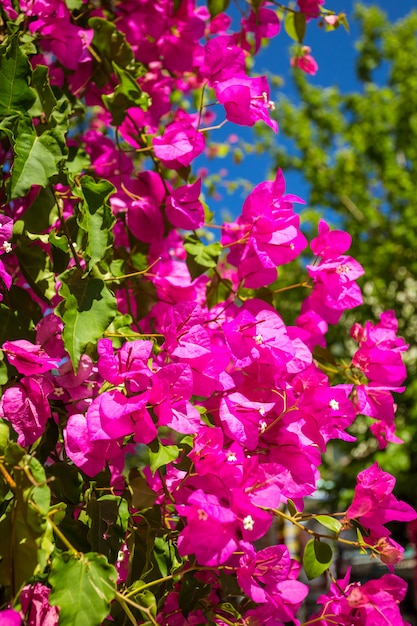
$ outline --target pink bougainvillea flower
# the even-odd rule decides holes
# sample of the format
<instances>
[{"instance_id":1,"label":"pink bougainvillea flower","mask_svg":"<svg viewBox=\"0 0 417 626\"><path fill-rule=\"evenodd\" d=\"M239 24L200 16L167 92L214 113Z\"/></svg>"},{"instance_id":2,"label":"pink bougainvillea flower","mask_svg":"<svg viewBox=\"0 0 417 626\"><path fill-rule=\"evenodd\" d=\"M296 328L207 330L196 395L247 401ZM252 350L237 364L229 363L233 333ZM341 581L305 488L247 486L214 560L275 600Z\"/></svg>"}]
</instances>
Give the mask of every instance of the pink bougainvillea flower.
<instances>
[{"instance_id":1,"label":"pink bougainvillea flower","mask_svg":"<svg viewBox=\"0 0 417 626\"><path fill-rule=\"evenodd\" d=\"M324 259L334 258L345 253L350 247L352 240L351 236L347 232L338 230L331 230L327 223L321 218L318 225L318 237L312 239L310 245L313 255L320 256Z\"/></svg>"},{"instance_id":2,"label":"pink bougainvillea flower","mask_svg":"<svg viewBox=\"0 0 417 626\"><path fill-rule=\"evenodd\" d=\"M132 393L142 391L146 389L151 375L151 371L148 365L148 362L152 352L153 345L151 341L145 340L138 340L127 342L115 353L111 340L103 338L98 341L98 370L102 377L109 382L115 385L125 384L127 390Z\"/></svg>"},{"instance_id":3,"label":"pink bougainvillea flower","mask_svg":"<svg viewBox=\"0 0 417 626\"><path fill-rule=\"evenodd\" d=\"M9 608L11 609L5 609L0 611L0 626L21 626L23 622L22 623L22 618L20 613L16 610Z\"/></svg>"},{"instance_id":4,"label":"pink bougainvillea flower","mask_svg":"<svg viewBox=\"0 0 417 626\"><path fill-rule=\"evenodd\" d=\"M173 226L184 229L193 229L201 227L204 221L204 209L202 204L199 199L201 191L201 179L198 179L196 182L189 185L184 185L173 190L166 200L166 215Z\"/></svg>"},{"instance_id":5,"label":"pink bougainvillea flower","mask_svg":"<svg viewBox=\"0 0 417 626\"><path fill-rule=\"evenodd\" d=\"M255 34L255 54L259 49L263 38L272 38L278 35L280 31L280 21L275 11L271 9L261 7L257 9L256 13L252 10L248 18L242 19L242 28L243 32L251 32Z\"/></svg>"},{"instance_id":6,"label":"pink bougainvillea flower","mask_svg":"<svg viewBox=\"0 0 417 626\"><path fill-rule=\"evenodd\" d=\"M401 616L399 605L404 598L407 590L407 583L399 577L392 574L385 574L377 580L370 580L364 583L349 583L350 573L350 567L344 579L331 584L328 592L318 598L317 603L323 605L321 612L310 617L313 621L317 621L324 626L332 626L336 623L340 626L349 626L353 624L379 626L385 626L389 624L397 626L408 626Z\"/></svg>"},{"instance_id":7,"label":"pink bougainvillea flower","mask_svg":"<svg viewBox=\"0 0 417 626\"><path fill-rule=\"evenodd\" d=\"M224 106L226 114L226 118L230 121L239 125L250 126L254 125L258 120L262 120L277 133L278 127L276 122L270 118L270 111L274 109L274 105L270 100L270 95L268 82L265 76L255 78L243 77L235 77L219 82L215 86L216 95L220 103Z\"/></svg>"},{"instance_id":8,"label":"pink bougainvillea flower","mask_svg":"<svg viewBox=\"0 0 417 626\"><path fill-rule=\"evenodd\" d=\"M52 53L63 66L71 70L76 70L79 63L89 56L88 47L93 39L94 33L93 29L85 30L80 28L71 23L69 11L65 8L64 12L61 8L59 16L40 18L35 21L30 23L29 27L31 31L39 34L42 38L42 45L44 50Z\"/></svg>"},{"instance_id":9,"label":"pink bougainvillea flower","mask_svg":"<svg viewBox=\"0 0 417 626\"><path fill-rule=\"evenodd\" d=\"M6 354L11 365L14 365L20 374L28 375L38 374L52 370L58 366L59 360L50 358L41 347L26 340L17 340L15 341L7 341L3 344L2 349Z\"/></svg>"},{"instance_id":10,"label":"pink bougainvillea flower","mask_svg":"<svg viewBox=\"0 0 417 626\"><path fill-rule=\"evenodd\" d=\"M294 620L296 614L308 592L308 586L296 580L300 568L298 563L291 559L287 547L282 545L269 547L256 553L252 545L242 543L244 555L240 558L237 576L239 584L244 592L256 603L269 605L270 610L274 609L275 618L283 620Z\"/></svg>"},{"instance_id":11,"label":"pink bougainvillea flower","mask_svg":"<svg viewBox=\"0 0 417 626\"><path fill-rule=\"evenodd\" d=\"M157 173L152 171L146 171L139 173L135 180L129 179L125 184L126 193L122 194L121 193L111 199L112 206L115 207L117 203L120 208L124 205L127 210L126 223L132 234L140 240L149 243L156 242L162 240L165 228L162 207L165 198L166 192L161 176Z\"/></svg>"},{"instance_id":12,"label":"pink bougainvillea flower","mask_svg":"<svg viewBox=\"0 0 417 626\"><path fill-rule=\"evenodd\" d=\"M20 597L22 612L25 616L25 624L28 626L58 626L60 608L49 604L49 600L50 588L40 583L36 583L33 585L25 586L21 592Z\"/></svg>"},{"instance_id":13,"label":"pink bougainvillea flower","mask_svg":"<svg viewBox=\"0 0 417 626\"><path fill-rule=\"evenodd\" d=\"M186 118L175 122L167 126L162 136L158 137L154 137L152 141L154 148L155 155L159 158L165 167L177 170L187 166L204 150L205 144L205 137L192 125L191 120Z\"/></svg>"},{"instance_id":14,"label":"pink bougainvillea flower","mask_svg":"<svg viewBox=\"0 0 417 626\"><path fill-rule=\"evenodd\" d=\"M391 426L394 423L396 406L392 394L393 391L400 393L404 391L406 387L393 387L383 386L376 383L371 383L368 385L357 385L355 388L355 402L358 412L378 420L382 420Z\"/></svg>"},{"instance_id":15,"label":"pink bougainvillea flower","mask_svg":"<svg viewBox=\"0 0 417 626\"><path fill-rule=\"evenodd\" d=\"M54 390L54 385L50 380L43 376L32 375L23 377L19 383L6 389L1 399L1 412L3 417L9 421L18 434L18 444L24 446L30 446L43 434L47 421L51 416L51 409L48 401L48 397Z\"/></svg>"},{"instance_id":16,"label":"pink bougainvillea flower","mask_svg":"<svg viewBox=\"0 0 417 626\"><path fill-rule=\"evenodd\" d=\"M390 534L382 525L391 521L411 521L417 517L417 513L411 506L395 497L392 492L396 481L393 476L385 472L376 463L359 473L357 479L353 500L346 513L347 520L357 519L362 526L372 531L375 536L383 537Z\"/></svg>"},{"instance_id":17,"label":"pink bougainvillea flower","mask_svg":"<svg viewBox=\"0 0 417 626\"><path fill-rule=\"evenodd\" d=\"M225 562L236 549L238 545L236 534L236 527L237 517L229 508L221 505L218 497L212 494L206 494L199 488L188 498L188 506L181 506L181 513L187 518L187 526L181 531L178 541L178 550L181 555L194 554L201 565L215 566ZM209 536L211 541L206 541Z\"/></svg>"},{"instance_id":18,"label":"pink bougainvillea flower","mask_svg":"<svg viewBox=\"0 0 417 626\"><path fill-rule=\"evenodd\" d=\"M300 55L295 56L291 58L290 62L292 67L297 67L307 74L311 75L315 75L318 70L318 64L310 53L311 48L307 46L303 46Z\"/></svg>"},{"instance_id":19,"label":"pink bougainvillea flower","mask_svg":"<svg viewBox=\"0 0 417 626\"><path fill-rule=\"evenodd\" d=\"M243 50L239 47L235 45L231 36L224 35L209 40L204 48L205 54L204 62L200 70L202 76L209 79L210 86L214 86L217 83L239 76L246 77L245 70L245 58Z\"/></svg>"},{"instance_id":20,"label":"pink bougainvillea flower","mask_svg":"<svg viewBox=\"0 0 417 626\"><path fill-rule=\"evenodd\" d=\"M309 21L310 19L319 17L320 13L320 6L324 4L324 0L297 0L298 5L301 12L303 12L306 16L306 20Z\"/></svg>"},{"instance_id":21,"label":"pink bougainvillea flower","mask_svg":"<svg viewBox=\"0 0 417 626\"><path fill-rule=\"evenodd\" d=\"M370 429L372 433L376 439L380 450L385 450L389 442L399 444L403 443L402 439L395 435L395 426L387 423L383 421L378 421L370 425Z\"/></svg>"},{"instance_id":22,"label":"pink bougainvillea flower","mask_svg":"<svg viewBox=\"0 0 417 626\"><path fill-rule=\"evenodd\" d=\"M106 461L116 455L119 450L117 442L108 440L92 441L88 430L86 417L81 414L73 414L69 418L63 434L64 434L65 449L68 456L74 464L89 476L94 476L104 469L106 465Z\"/></svg>"}]
</instances>

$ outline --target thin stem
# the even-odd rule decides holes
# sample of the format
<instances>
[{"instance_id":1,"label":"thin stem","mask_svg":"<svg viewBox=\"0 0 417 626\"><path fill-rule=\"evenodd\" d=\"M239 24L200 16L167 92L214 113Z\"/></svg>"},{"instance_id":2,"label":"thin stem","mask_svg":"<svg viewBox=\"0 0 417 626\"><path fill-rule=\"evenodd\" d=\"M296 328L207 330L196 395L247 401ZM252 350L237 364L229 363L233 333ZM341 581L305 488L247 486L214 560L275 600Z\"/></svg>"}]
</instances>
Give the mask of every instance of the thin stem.
<instances>
[{"instance_id":1,"label":"thin stem","mask_svg":"<svg viewBox=\"0 0 417 626\"><path fill-rule=\"evenodd\" d=\"M221 129L228 121L226 118L224 121L217 125L205 128L198 129L198 132L202 132L200 133L216 130Z\"/></svg>"},{"instance_id":2,"label":"thin stem","mask_svg":"<svg viewBox=\"0 0 417 626\"><path fill-rule=\"evenodd\" d=\"M154 618L151 613L149 608L142 606L135 602L131 600L126 596L120 593L121 592L116 592L116 597L117 601L121 602L125 602L131 606L146 614L149 620L155 626L159 626L158 622ZM141 589L135 591L135 593L139 593ZM137 624L136 620L134 623Z\"/></svg>"},{"instance_id":3,"label":"thin stem","mask_svg":"<svg viewBox=\"0 0 417 626\"><path fill-rule=\"evenodd\" d=\"M143 270L127 274L121 276L106 278L103 279L103 282L110 282L125 279L130 278L148 273L161 259L161 257L159 257L155 260L148 266Z\"/></svg>"},{"instance_id":4,"label":"thin stem","mask_svg":"<svg viewBox=\"0 0 417 626\"><path fill-rule=\"evenodd\" d=\"M150 587L156 586L173 579L175 574L171 574L153 581L144 584L140 587L133 590L125 594L123 594L123 598L129 598L140 592L145 589L152 588Z\"/></svg>"},{"instance_id":5,"label":"thin stem","mask_svg":"<svg viewBox=\"0 0 417 626\"><path fill-rule=\"evenodd\" d=\"M0 471L5 481L13 492L16 488L16 483L12 477L6 469L2 462L0 462Z\"/></svg>"},{"instance_id":6,"label":"thin stem","mask_svg":"<svg viewBox=\"0 0 417 626\"><path fill-rule=\"evenodd\" d=\"M324 539L337 540L338 542L360 548L368 548L373 549L372 546L360 544L358 541L354 541L343 539L338 536L331 535L319 533L305 526L296 520L291 516L286 514L278 509L272 509L273 513L292 523L293 525L316 538Z\"/></svg>"},{"instance_id":7,"label":"thin stem","mask_svg":"<svg viewBox=\"0 0 417 626\"><path fill-rule=\"evenodd\" d=\"M57 525L55 524L51 518L52 515L58 511L56 510L52 510L46 516L48 521L51 525L54 532L68 549L72 554L78 558L81 556L80 554L69 541L61 531Z\"/></svg>"},{"instance_id":8,"label":"thin stem","mask_svg":"<svg viewBox=\"0 0 417 626\"><path fill-rule=\"evenodd\" d=\"M273 293L279 293L287 291L295 288L302 287L308 288L312 289L312 287L308 282L304 281L299 283L292 285L280 288L273 291Z\"/></svg>"}]
</instances>

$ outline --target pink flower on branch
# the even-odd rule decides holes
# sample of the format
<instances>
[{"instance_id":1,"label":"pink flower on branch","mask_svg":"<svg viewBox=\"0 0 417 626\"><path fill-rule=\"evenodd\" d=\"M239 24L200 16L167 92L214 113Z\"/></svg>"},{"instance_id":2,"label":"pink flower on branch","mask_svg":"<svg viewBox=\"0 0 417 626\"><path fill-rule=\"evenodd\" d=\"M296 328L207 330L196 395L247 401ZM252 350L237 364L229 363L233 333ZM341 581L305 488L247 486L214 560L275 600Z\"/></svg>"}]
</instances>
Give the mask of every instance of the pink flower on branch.
<instances>
[{"instance_id":1,"label":"pink flower on branch","mask_svg":"<svg viewBox=\"0 0 417 626\"><path fill-rule=\"evenodd\" d=\"M410 521L417 518L417 513L410 505L397 499L392 493L396 481L393 476L385 472L376 463L359 473L357 479L353 500L346 513L347 520L357 520L365 528L371 530L372 535L379 537L387 536L389 532L382 525L391 521Z\"/></svg>"},{"instance_id":2,"label":"pink flower on branch","mask_svg":"<svg viewBox=\"0 0 417 626\"><path fill-rule=\"evenodd\" d=\"M292 57L290 62L292 67L297 67L304 72L310 75L315 75L318 70L318 64L310 53L311 52L311 48L307 46L303 46L299 55Z\"/></svg>"},{"instance_id":3,"label":"pink flower on branch","mask_svg":"<svg viewBox=\"0 0 417 626\"><path fill-rule=\"evenodd\" d=\"M185 185L177 188L172 191L170 196L167 198L165 211L168 218L172 225L178 228L187 229L193 229L201 227L204 221L204 209L202 204L199 199L201 191L201 179L198 179L196 182L189 185Z\"/></svg>"},{"instance_id":4,"label":"pink flower on branch","mask_svg":"<svg viewBox=\"0 0 417 626\"><path fill-rule=\"evenodd\" d=\"M165 131L161 137L154 137L152 141L154 148L155 154L161 161L165 167L177 170L188 166L203 150L205 146L205 138L203 134L198 131L187 117L178 121L174 122L166 127Z\"/></svg>"},{"instance_id":5,"label":"pink flower on branch","mask_svg":"<svg viewBox=\"0 0 417 626\"><path fill-rule=\"evenodd\" d=\"M254 125L258 120L262 120L277 133L278 127L276 122L270 118L270 111L274 109L274 105L270 100L269 85L265 76L255 78L243 77L234 77L217 83L215 87L216 96L220 103L224 106L226 113L226 118L230 121L239 125L250 126Z\"/></svg>"}]
</instances>

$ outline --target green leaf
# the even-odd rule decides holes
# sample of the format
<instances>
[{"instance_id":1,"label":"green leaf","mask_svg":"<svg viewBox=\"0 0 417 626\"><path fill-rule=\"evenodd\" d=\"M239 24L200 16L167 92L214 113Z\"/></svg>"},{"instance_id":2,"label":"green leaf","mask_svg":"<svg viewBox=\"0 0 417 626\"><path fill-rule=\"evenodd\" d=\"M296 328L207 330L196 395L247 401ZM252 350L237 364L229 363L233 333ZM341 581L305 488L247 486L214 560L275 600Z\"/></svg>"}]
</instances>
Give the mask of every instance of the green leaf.
<instances>
[{"instance_id":1,"label":"green leaf","mask_svg":"<svg viewBox=\"0 0 417 626\"><path fill-rule=\"evenodd\" d=\"M314 359L315 359L321 363L325 364L329 363L337 367L337 363L333 355L330 350L321 346L316 345L313 351L313 355Z\"/></svg>"},{"instance_id":2,"label":"green leaf","mask_svg":"<svg viewBox=\"0 0 417 626\"><path fill-rule=\"evenodd\" d=\"M309 580L316 578L322 574L330 566L333 555L330 545L316 539L312 539L306 544L303 559L303 564L306 575Z\"/></svg>"},{"instance_id":3,"label":"green leaf","mask_svg":"<svg viewBox=\"0 0 417 626\"><path fill-rule=\"evenodd\" d=\"M81 9L83 5L83 0L65 0L65 3L69 10L72 11L76 11Z\"/></svg>"},{"instance_id":4,"label":"green leaf","mask_svg":"<svg viewBox=\"0 0 417 626\"><path fill-rule=\"evenodd\" d=\"M102 179L97 182L90 176L84 176L80 179L81 189L75 189L75 193L79 193L83 201L80 208L80 214L78 220L78 224L86 233L87 239L86 252L89 257L88 267L90 269L98 262L104 259L106 252L113 244L113 239L112 228L115 222L115 218L107 201L109 197L115 190L113 185L106 180Z\"/></svg>"},{"instance_id":5,"label":"green leaf","mask_svg":"<svg viewBox=\"0 0 417 626\"><path fill-rule=\"evenodd\" d=\"M31 233L40 233L49 230L52 224L58 220L59 216L58 209L55 198L50 188L49 187L41 189L32 203L25 211L20 219L15 222L13 230L14 235L21 235L25 230Z\"/></svg>"},{"instance_id":6,"label":"green leaf","mask_svg":"<svg viewBox=\"0 0 417 626\"><path fill-rule=\"evenodd\" d=\"M109 77L113 74L113 61L119 68L123 68L137 73L138 76L145 71L142 65L135 62L133 51L130 46L126 41L125 35L121 33L113 23L102 18L93 17L88 21L90 28L94 29L94 36L91 45L96 52L99 62L94 71L94 80L99 87L106 85L109 81Z\"/></svg>"},{"instance_id":7,"label":"green leaf","mask_svg":"<svg viewBox=\"0 0 417 626\"><path fill-rule=\"evenodd\" d=\"M205 246L195 234L190 234L185 238L184 245L187 252L187 257L186 262L192 279L194 279L202 274L210 268L216 267L219 256L222 250L222 245L218 242L206 245Z\"/></svg>"},{"instance_id":8,"label":"green leaf","mask_svg":"<svg viewBox=\"0 0 417 626\"><path fill-rule=\"evenodd\" d=\"M230 2L230 0L207 0L207 6L210 13L210 15L213 19L215 17L226 10Z\"/></svg>"},{"instance_id":9,"label":"green leaf","mask_svg":"<svg viewBox=\"0 0 417 626\"><path fill-rule=\"evenodd\" d=\"M110 611L110 604L116 594L117 573L115 568L109 564L104 556L93 553L82 554L79 558L67 552L55 557L52 562L52 569L49 579L52 589L49 598L50 605L60 607L59 626L98 626L106 618Z\"/></svg>"},{"instance_id":10,"label":"green leaf","mask_svg":"<svg viewBox=\"0 0 417 626\"><path fill-rule=\"evenodd\" d=\"M178 602L184 617L187 617L190 612L198 605L199 601L208 596L211 590L211 585L204 583L195 576L194 572L188 572L182 577L181 586Z\"/></svg>"},{"instance_id":11,"label":"green leaf","mask_svg":"<svg viewBox=\"0 0 417 626\"><path fill-rule=\"evenodd\" d=\"M152 451L152 449L149 449L149 455L150 467L154 476L157 469L170 463L178 458L180 452L179 448L175 445L164 445L158 440L158 448L156 451Z\"/></svg>"},{"instance_id":12,"label":"green leaf","mask_svg":"<svg viewBox=\"0 0 417 626\"><path fill-rule=\"evenodd\" d=\"M38 96L40 111L44 113L47 120L49 119L53 110L57 104L57 101L49 83L49 70L47 66L41 65L37 65L32 74L32 84ZM33 107L31 113L34 114ZM36 107L36 102L34 106Z\"/></svg>"},{"instance_id":13,"label":"green leaf","mask_svg":"<svg viewBox=\"0 0 417 626\"><path fill-rule=\"evenodd\" d=\"M103 334L115 316L117 309L115 297L102 280L88 276L83 277L82 272L76 268L72 268L60 275L62 285L59 291L64 300L57 306L56 312L62 319L64 323L63 338L66 349L70 356L75 370L77 369L79 360L88 344L95 345L97 341Z\"/></svg>"},{"instance_id":14,"label":"green leaf","mask_svg":"<svg viewBox=\"0 0 417 626\"><path fill-rule=\"evenodd\" d=\"M125 538L128 522L130 516L127 501L119 496L106 495L96 499L91 499L87 506L87 513L91 519L91 526L88 535L88 539L91 545L92 550L100 553L106 556L111 563L115 563L117 558L120 547Z\"/></svg>"},{"instance_id":15,"label":"green leaf","mask_svg":"<svg viewBox=\"0 0 417 626\"><path fill-rule=\"evenodd\" d=\"M176 544L166 534L164 537L155 537L154 550L154 558L158 566L161 576L164 577L172 573L182 565L182 561L177 549Z\"/></svg>"},{"instance_id":16,"label":"green leaf","mask_svg":"<svg viewBox=\"0 0 417 626\"><path fill-rule=\"evenodd\" d=\"M140 606L148 609L148 611L141 611L142 617L145 619L149 618L149 614L155 618L157 613L157 606L156 599L153 593L150 590L146 589L138 592L134 597L134 601Z\"/></svg>"},{"instance_id":17,"label":"green leaf","mask_svg":"<svg viewBox=\"0 0 417 626\"><path fill-rule=\"evenodd\" d=\"M107 109L112 115L112 124L116 126L120 126L124 120L128 108L138 107L146 111L150 103L150 99L148 95L142 91L137 82L137 80L133 74L119 67L113 62L113 69L118 80L118 84L113 94L102 96L103 102Z\"/></svg>"},{"instance_id":18,"label":"green leaf","mask_svg":"<svg viewBox=\"0 0 417 626\"><path fill-rule=\"evenodd\" d=\"M293 517L297 514L297 509L294 503L291 499L288 499L287 502L287 507L290 515Z\"/></svg>"},{"instance_id":19,"label":"green leaf","mask_svg":"<svg viewBox=\"0 0 417 626\"><path fill-rule=\"evenodd\" d=\"M306 30L306 15L302 12L288 12L284 22L284 26L287 33L293 40L301 44L303 42Z\"/></svg>"},{"instance_id":20,"label":"green leaf","mask_svg":"<svg viewBox=\"0 0 417 626\"><path fill-rule=\"evenodd\" d=\"M55 275L51 267L50 258L42 248L35 244L31 244L30 239L26 237L20 237L15 252L19 262L19 266L24 276L38 297L46 302L50 302L56 295Z\"/></svg>"},{"instance_id":21,"label":"green leaf","mask_svg":"<svg viewBox=\"0 0 417 626\"><path fill-rule=\"evenodd\" d=\"M38 136L30 118L25 116L20 119L17 127L16 142L14 146L15 156L11 174L10 191L11 198L18 198L26 195L35 184L45 188L51 177L58 174L58 164L63 160L64 156L61 143L52 131L46 131Z\"/></svg>"},{"instance_id":22,"label":"green leaf","mask_svg":"<svg viewBox=\"0 0 417 626\"><path fill-rule=\"evenodd\" d=\"M129 482L128 480L129 489L132 495L132 506L136 508L140 511L149 508L153 506L158 496L158 494L150 488L144 476L140 474L138 470L132 469L129 475Z\"/></svg>"},{"instance_id":23,"label":"green leaf","mask_svg":"<svg viewBox=\"0 0 417 626\"><path fill-rule=\"evenodd\" d=\"M10 429L7 423L0 419L0 454L4 455L4 451L8 443L10 434Z\"/></svg>"},{"instance_id":24,"label":"green leaf","mask_svg":"<svg viewBox=\"0 0 417 626\"><path fill-rule=\"evenodd\" d=\"M29 79L31 75L31 66L26 56L21 50L18 44L17 38L13 36L4 53L4 46L0 53L0 116L3 117L7 116L14 112L19 112L26 113L35 101L35 94L29 87Z\"/></svg>"},{"instance_id":25,"label":"green leaf","mask_svg":"<svg viewBox=\"0 0 417 626\"><path fill-rule=\"evenodd\" d=\"M9 509L0 522L0 583L7 586L11 585L13 589L19 589L35 572L42 573L52 548L52 544L45 539L45 534L49 533L45 517L49 510L50 504L50 490L47 484L44 469L38 460L22 453L20 446L9 444L6 449L5 458L6 464L10 464L8 470L15 482L14 493L15 497Z\"/></svg>"},{"instance_id":26,"label":"green leaf","mask_svg":"<svg viewBox=\"0 0 417 626\"><path fill-rule=\"evenodd\" d=\"M328 529L336 533L337 534L339 534L343 527L340 521L330 516L324 515L317 515L316 517L315 515L315 520Z\"/></svg>"}]
</instances>

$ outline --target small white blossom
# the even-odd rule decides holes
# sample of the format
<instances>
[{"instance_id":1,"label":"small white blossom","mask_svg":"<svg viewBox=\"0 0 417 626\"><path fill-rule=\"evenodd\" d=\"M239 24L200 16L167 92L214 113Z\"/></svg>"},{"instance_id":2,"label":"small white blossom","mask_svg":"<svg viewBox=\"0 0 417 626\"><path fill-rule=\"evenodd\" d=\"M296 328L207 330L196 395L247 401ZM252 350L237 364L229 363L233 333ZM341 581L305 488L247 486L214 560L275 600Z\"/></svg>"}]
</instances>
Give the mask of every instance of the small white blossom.
<instances>
[{"instance_id":1,"label":"small white blossom","mask_svg":"<svg viewBox=\"0 0 417 626\"><path fill-rule=\"evenodd\" d=\"M247 515L243 520L243 526L245 530L253 531L255 521L254 520L251 515Z\"/></svg>"}]
</instances>

